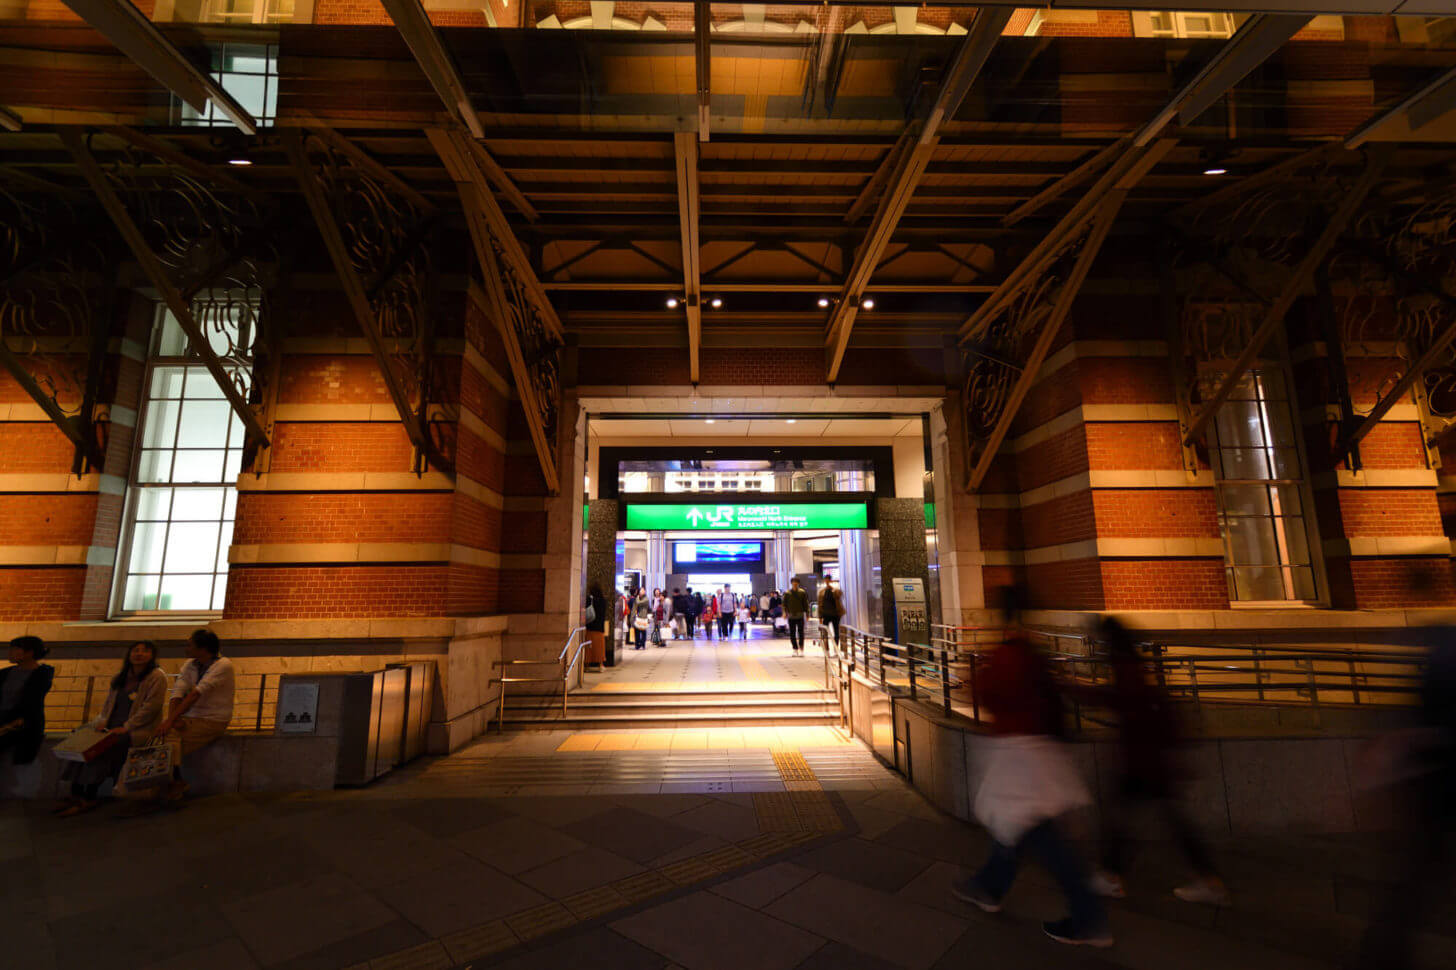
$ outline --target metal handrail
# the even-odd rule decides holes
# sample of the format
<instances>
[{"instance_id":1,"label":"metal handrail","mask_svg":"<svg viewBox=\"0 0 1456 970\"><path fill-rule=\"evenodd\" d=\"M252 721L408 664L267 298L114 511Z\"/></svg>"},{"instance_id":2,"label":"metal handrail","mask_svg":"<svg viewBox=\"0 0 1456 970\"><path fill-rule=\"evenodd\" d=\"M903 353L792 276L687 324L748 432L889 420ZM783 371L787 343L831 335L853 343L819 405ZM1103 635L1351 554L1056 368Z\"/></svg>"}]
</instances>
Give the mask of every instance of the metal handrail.
<instances>
[{"instance_id":1,"label":"metal handrail","mask_svg":"<svg viewBox=\"0 0 1456 970\"><path fill-rule=\"evenodd\" d=\"M1205 695L1250 694L1265 702L1271 694L1304 699L1318 713L1332 691L1349 697L1348 703L1363 707L1404 703L1420 690L1425 653L1407 648L1387 648L1375 651L1237 644L1174 645L1174 649L1195 649L1200 652L1168 654L1168 643L1143 643L1147 663L1161 687L1201 705ZM987 657L984 647L1001 639L1001 627L933 625L930 644L900 644L877 634L842 625L840 643L832 651L826 630L821 629L828 684L830 660L837 662L840 679L859 671L877 689L919 699L926 686L939 684L940 702L947 714L952 714L951 689L969 686L971 719L981 720L977 671ZM1090 635L1031 629L1026 632L1033 640L1070 645L1069 650L1047 650L1048 659L1063 670L1067 680L1096 686L1109 680L1110 665ZM1079 728L1085 718L1075 695L1072 704Z\"/></svg>"},{"instance_id":2,"label":"metal handrail","mask_svg":"<svg viewBox=\"0 0 1456 970\"><path fill-rule=\"evenodd\" d=\"M560 672L558 676L546 677L495 677L490 679L489 684L500 684L498 720L498 730L503 731L504 715L507 683L561 683L563 718L568 712L571 673L574 668L577 674L577 688L582 686L582 667L578 662L588 642L584 625L572 630L556 660L493 660L493 667L503 667L532 665L541 666L552 665L559 666Z\"/></svg>"}]
</instances>

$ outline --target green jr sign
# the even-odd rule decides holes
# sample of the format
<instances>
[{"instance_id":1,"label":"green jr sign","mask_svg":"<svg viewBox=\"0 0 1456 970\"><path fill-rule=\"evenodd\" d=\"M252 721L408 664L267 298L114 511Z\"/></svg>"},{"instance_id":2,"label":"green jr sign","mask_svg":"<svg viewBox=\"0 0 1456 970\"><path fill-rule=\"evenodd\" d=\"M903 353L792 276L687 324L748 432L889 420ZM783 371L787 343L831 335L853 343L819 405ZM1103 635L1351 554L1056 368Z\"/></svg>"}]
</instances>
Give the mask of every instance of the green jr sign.
<instances>
[{"instance_id":1,"label":"green jr sign","mask_svg":"<svg viewBox=\"0 0 1456 970\"><path fill-rule=\"evenodd\" d=\"M628 505L626 513L626 528L636 530L700 530L704 531L746 529L855 529L868 527L867 505L851 503L815 504L787 504L772 503L734 505L712 504L642 504Z\"/></svg>"}]
</instances>

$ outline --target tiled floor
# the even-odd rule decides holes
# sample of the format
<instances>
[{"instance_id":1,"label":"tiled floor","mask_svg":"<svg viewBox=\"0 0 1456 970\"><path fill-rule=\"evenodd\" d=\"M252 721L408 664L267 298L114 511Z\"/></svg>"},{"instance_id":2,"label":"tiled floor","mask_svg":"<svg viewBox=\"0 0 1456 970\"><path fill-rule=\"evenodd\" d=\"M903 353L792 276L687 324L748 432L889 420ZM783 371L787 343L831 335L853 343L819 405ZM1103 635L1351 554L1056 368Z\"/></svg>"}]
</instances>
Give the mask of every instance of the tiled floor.
<instances>
[{"instance_id":1,"label":"tiled floor","mask_svg":"<svg viewBox=\"0 0 1456 970\"><path fill-rule=\"evenodd\" d=\"M823 656L818 640L817 625L811 621L805 654L793 655L787 636L775 637L767 624L750 625L747 639L739 639L736 630L731 638L706 637L701 631L692 639L666 639L661 647L649 644L641 650L619 648L617 665L586 675L586 690L623 690L713 691L752 689L821 689L825 686Z\"/></svg>"},{"instance_id":2,"label":"tiled floor","mask_svg":"<svg viewBox=\"0 0 1456 970\"><path fill-rule=\"evenodd\" d=\"M981 831L942 816L854 742L776 729L740 747L667 747L613 749L610 733L517 735L482 742L457 755L412 766L366 789L291 796L221 796L197 800L176 814L121 821L106 811L63 822L33 804L0 804L0 966L22 970L308 970L448 970L467 967L848 970L859 968L1237 968L1297 970L1346 967L1369 905L1389 875L1378 842L1368 838L1256 838L1215 847L1237 894L1233 909L1183 905L1168 892L1184 873L1165 845L1141 845L1130 872L1131 898L1112 907L1118 946L1091 954L1064 949L1041 936L1037 921L1060 915L1061 905L1046 876L1029 868L997 917L968 908L948 892L958 869L986 851ZM1428 936L1424 966L1456 967L1456 937ZM1452 932L1456 902L1437 900L1433 924Z\"/></svg>"}]
</instances>

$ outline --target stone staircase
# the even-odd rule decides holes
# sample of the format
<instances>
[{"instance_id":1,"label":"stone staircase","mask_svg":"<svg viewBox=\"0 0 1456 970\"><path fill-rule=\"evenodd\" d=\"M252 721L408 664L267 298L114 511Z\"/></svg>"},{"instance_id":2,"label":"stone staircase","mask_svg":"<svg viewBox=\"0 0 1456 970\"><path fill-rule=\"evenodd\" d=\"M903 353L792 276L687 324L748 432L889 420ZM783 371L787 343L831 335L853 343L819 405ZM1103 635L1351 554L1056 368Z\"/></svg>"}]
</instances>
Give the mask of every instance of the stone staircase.
<instances>
[{"instance_id":1,"label":"stone staircase","mask_svg":"<svg viewBox=\"0 0 1456 970\"><path fill-rule=\"evenodd\" d=\"M800 689L693 691L596 689L571 693L567 713L563 714L560 694L551 697L522 695L507 698L503 724L506 730L619 728L626 729L775 726L831 726L840 724L840 708L833 691L806 688Z\"/></svg>"}]
</instances>

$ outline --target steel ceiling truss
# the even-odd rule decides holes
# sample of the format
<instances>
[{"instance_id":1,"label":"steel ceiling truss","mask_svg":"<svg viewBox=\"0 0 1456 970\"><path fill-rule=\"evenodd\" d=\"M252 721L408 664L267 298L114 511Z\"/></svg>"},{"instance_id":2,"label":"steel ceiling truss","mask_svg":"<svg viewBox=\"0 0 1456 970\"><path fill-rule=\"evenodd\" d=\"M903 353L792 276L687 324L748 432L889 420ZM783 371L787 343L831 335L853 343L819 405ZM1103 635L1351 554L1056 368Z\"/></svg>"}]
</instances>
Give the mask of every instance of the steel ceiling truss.
<instances>
[{"instance_id":1,"label":"steel ceiling truss","mask_svg":"<svg viewBox=\"0 0 1456 970\"><path fill-rule=\"evenodd\" d=\"M560 353L564 343L561 324L524 251L495 198L463 135L453 130L431 129L427 134L459 191L484 285L471 287L471 298L496 327L504 343L517 390L547 488L555 494L561 486L555 453L561 397Z\"/></svg>"},{"instance_id":2,"label":"steel ceiling truss","mask_svg":"<svg viewBox=\"0 0 1456 970\"><path fill-rule=\"evenodd\" d=\"M1456 187L1442 186L1441 190L1403 206L1379 208L1357 223L1339 252L1331 260L1332 271L1346 284L1335 301L1339 338L1344 347L1376 345L1393 348L1390 365L1380 381L1380 396L1367 411L1355 410L1340 442L1341 450L1352 451L1395 406L1415 392L1425 400L1441 431L1456 421L1456 292L1445 282L1456 246Z\"/></svg>"},{"instance_id":3,"label":"steel ceiling truss","mask_svg":"<svg viewBox=\"0 0 1456 970\"><path fill-rule=\"evenodd\" d=\"M144 159L131 153L104 167L92 153L86 137L77 129L62 129L57 133L154 291L186 336L189 352L204 365L244 427L247 444L255 454L271 442L262 415L267 368L259 369L257 354L266 351L267 337L257 339L269 316L261 311L278 261L264 253L247 253L243 243L250 229L264 223L264 214L252 196L228 191L226 178L209 182L172 163L146 167L163 175L142 174Z\"/></svg>"},{"instance_id":4,"label":"steel ceiling truss","mask_svg":"<svg viewBox=\"0 0 1456 970\"><path fill-rule=\"evenodd\" d=\"M423 209L411 195L399 191L354 153L338 150L337 135L294 133L285 141L296 175L352 311L373 353L399 417L414 447L414 470L420 474L432 467L453 473L453 460L444 447L447 436L435 437L434 424L448 417L440 413L441 391L433 363L434 275L428 242L434 209Z\"/></svg>"},{"instance_id":5,"label":"steel ceiling truss","mask_svg":"<svg viewBox=\"0 0 1456 970\"><path fill-rule=\"evenodd\" d=\"M114 260L99 242L82 214L54 196L21 198L0 190L0 364L75 447L72 470L77 475L103 469L108 425L96 417L112 311L110 282Z\"/></svg>"},{"instance_id":6,"label":"steel ceiling truss","mask_svg":"<svg viewBox=\"0 0 1456 970\"><path fill-rule=\"evenodd\" d=\"M979 489L1019 409L1031 387L1129 191L1115 188L1100 201L1097 208L1073 238L1058 252L1033 285L1024 288L978 331L975 339L963 346L962 357L964 377L961 385L967 490Z\"/></svg>"},{"instance_id":7,"label":"steel ceiling truss","mask_svg":"<svg viewBox=\"0 0 1456 970\"><path fill-rule=\"evenodd\" d=\"M1258 287L1261 293L1277 293L1268 304L1242 314L1213 310L1222 327L1208 328L1209 316L1203 315L1201 363L1190 385L1199 398L1182 439L1188 445L1204 435L1216 411L1230 396L1282 327L1285 317L1295 300L1311 287L1317 269L1350 224L1387 164L1390 152L1382 147L1369 155L1360 174L1350 179L1342 169L1330 169L1325 177L1266 183L1240 205L1218 211L1218 233L1221 245L1241 251L1254 271L1279 280L1278 287ZM1185 342L1190 349L1200 346L1196 337Z\"/></svg>"},{"instance_id":8,"label":"steel ceiling truss","mask_svg":"<svg viewBox=\"0 0 1456 970\"><path fill-rule=\"evenodd\" d=\"M691 383L695 386L699 383L702 334L699 197L698 163L699 159L699 143L693 132L680 132L673 135L682 255L681 260L684 291L683 302L687 324Z\"/></svg>"}]
</instances>

